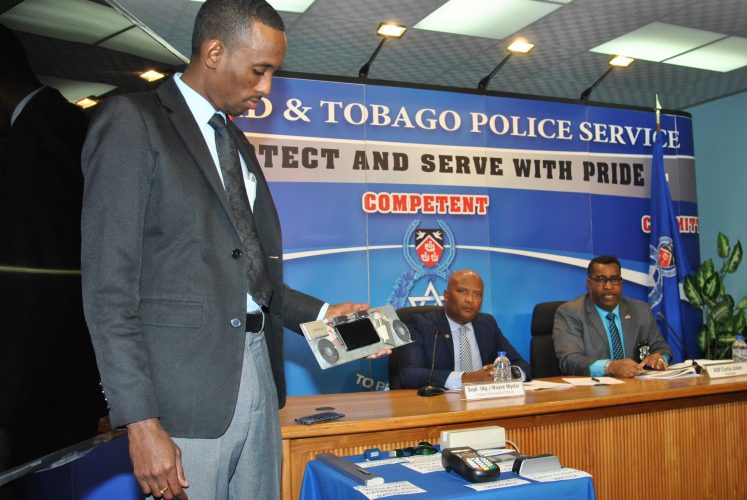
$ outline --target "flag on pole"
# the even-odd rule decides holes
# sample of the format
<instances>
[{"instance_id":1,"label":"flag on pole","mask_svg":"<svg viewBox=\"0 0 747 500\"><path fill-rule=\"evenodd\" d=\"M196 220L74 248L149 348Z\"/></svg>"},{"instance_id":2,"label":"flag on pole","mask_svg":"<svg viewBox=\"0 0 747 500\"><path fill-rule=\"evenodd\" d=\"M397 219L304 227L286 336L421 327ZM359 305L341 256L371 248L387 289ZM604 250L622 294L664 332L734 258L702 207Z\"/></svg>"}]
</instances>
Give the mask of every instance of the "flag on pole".
<instances>
[{"instance_id":1,"label":"flag on pole","mask_svg":"<svg viewBox=\"0 0 747 500\"><path fill-rule=\"evenodd\" d=\"M686 347L682 307L683 303L680 297L680 285L689 272L680 236L678 222L674 210L664 167L664 146L666 142L666 134L660 130L659 115L660 106L657 97L657 129L653 145L650 206L651 228L649 250L650 263L649 274L653 285L647 298L653 314L661 331L673 352L673 362L679 362L689 357Z\"/></svg>"}]
</instances>

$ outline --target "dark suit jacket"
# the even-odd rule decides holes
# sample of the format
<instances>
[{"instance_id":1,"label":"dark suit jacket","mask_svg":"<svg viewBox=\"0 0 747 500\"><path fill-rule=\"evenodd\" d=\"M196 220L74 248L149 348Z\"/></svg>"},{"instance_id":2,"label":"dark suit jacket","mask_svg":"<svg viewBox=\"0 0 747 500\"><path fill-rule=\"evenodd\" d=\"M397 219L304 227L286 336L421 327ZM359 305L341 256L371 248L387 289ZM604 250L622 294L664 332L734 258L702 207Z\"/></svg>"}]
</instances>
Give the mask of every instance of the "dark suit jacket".
<instances>
[{"instance_id":1,"label":"dark suit jacket","mask_svg":"<svg viewBox=\"0 0 747 500\"><path fill-rule=\"evenodd\" d=\"M398 371L402 388L418 388L428 384L437 329L440 333L435 348L435 361L432 380L432 385L443 388L449 375L454 369L455 363L453 339L451 337L451 330L445 312L441 310L420 314L414 314L407 319L406 323L410 331L413 343L398 348ZM499 351L505 351L512 364L521 367L529 377L530 372L529 365L520 355L503 335L493 316L480 312L472 322L473 328L483 364L491 364Z\"/></svg>"},{"instance_id":2,"label":"dark suit jacket","mask_svg":"<svg viewBox=\"0 0 747 500\"><path fill-rule=\"evenodd\" d=\"M588 292L561 305L556 312L553 330L553 341L561 372L570 375L589 376L589 365L598 360L611 358L608 338L599 314L590 298ZM619 304L619 311L623 332L625 352L631 358L638 343L645 341L649 343L650 353L662 352L671 356L671 350L658 330L649 305L642 301L621 297Z\"/></svg>"},{"instance_id":3,"label":"dark suit jacket","mask_svg":"<svg viewBox=\"0 0 747 500\"><path fill-rule=\"evenodd\" d=\"M243 355L247 287L243 254L235 259L233 250L242 246L218 172L201 133L174 80L167 81L156 92L109 98L94 118L82 155L85 180L82 232L84 304L110 409L114 427L157 416L168 433L178 437L215 438L223 433L232 419L238 391ZM235 125L228 124L248 167L258 180L254 213L273 288L265 334L280 406L284 406L283 325L298 331L300 322L315 320L323 302L288 288L283 282L282 242L279 219L265 179L249 142Z\"/></svg>"},{"instance_id":4,"label":"dark suit jacket","mask_svg":"<svg viewBox=\"0 0 747 500\"><path fill-rule=\"evenodd\" d=\"M32 97L14 122L4 146L0 150L0 265L47 270L67 270L69 274L6 272L0 273L0 427L8 427L13 441L11 465L16 465L64 447L96 434L99 418L106 413L90 338L85 323L81 296L80 265L80 215L84 180L80 170L80 154L88 124L87 118L79 108L69 103L56 89L44 88Z\"/></svg>"}]
</instances>

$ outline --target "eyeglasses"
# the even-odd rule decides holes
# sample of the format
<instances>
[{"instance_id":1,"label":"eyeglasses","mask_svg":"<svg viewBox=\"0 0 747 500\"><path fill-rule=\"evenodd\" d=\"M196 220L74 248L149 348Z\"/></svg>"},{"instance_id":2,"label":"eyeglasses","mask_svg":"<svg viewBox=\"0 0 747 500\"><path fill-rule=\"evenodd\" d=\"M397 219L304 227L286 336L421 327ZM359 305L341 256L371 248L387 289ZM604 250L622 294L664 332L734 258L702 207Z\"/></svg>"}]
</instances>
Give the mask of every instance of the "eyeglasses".
<instances>
[{"instance_id":1,"label":"eyeglasses","mask_svg":"<svg viewBox=\"0 0 747 500\"><path fill-rule=\"evenodd\" d=\"M590 276L587 278L600 286L604 286L609 281L613 286L617 286L621 284L624 279L620 276L613 276L609 277L605 276L596 276L594 277Z\"/></svg>"}]
</instances>

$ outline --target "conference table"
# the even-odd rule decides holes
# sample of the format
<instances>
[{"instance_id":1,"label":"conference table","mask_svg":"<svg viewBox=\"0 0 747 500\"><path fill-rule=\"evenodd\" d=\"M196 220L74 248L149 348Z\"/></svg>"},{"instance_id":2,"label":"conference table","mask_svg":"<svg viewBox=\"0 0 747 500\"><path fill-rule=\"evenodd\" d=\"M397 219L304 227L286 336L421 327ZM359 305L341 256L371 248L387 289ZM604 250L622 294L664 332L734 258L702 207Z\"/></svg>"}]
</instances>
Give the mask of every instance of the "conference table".
<instances>
[{"instance_id":1,"label":"conference table","mask_svg":"<svg viewBox=\"0 0 747 500\"><path fill-rule=\"evenodd\" d=\"M747 498L747 376L713 379L702 375L698 377L664 380L625 380L624 384L583 386L527 392L523 397L468 401L458 392L428 398L416 396L416 390L404 390L288 397L287 405L280 411L283 444L282 496L287 499L299 498L303 475L308 462L324 451L342 456L359 455L369 448L391 450L416 445L421 441L438 443L441 430L497 425L505 427L507 439L517 444L524 455L551 453L558 456L563 466L585 471L592 475L597 499L676 498L708 499ZM297 424L293 418L314 413L330 407L346 415L343 419L308 426ZM562 382L561 378L550 378L554 382Z\"/></svg>"}]
</instances>

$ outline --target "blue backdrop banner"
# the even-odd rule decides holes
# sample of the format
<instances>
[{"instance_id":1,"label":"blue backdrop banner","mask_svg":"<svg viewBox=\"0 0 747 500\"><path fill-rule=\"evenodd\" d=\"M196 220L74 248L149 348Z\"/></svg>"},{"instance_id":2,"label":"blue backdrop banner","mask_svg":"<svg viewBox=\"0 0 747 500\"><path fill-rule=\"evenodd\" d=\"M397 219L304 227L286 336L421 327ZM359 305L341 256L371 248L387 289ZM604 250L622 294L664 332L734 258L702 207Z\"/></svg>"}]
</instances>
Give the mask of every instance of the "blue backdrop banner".
<instances>
[{"instance_id":1,"label":"blue backdrop banner","mask_svg":"<svg viewBox=\"0 0 747 500\"><path fill-rule=\"evenodd\" d=\"M585 266L593 255L614 254L623 262L624 294L645 301L654 276L649 275L651 169L655 127L655 112L462 92L284 78L275 78L272 93L261 108L236 120L254 145L278 207L283 227L286 280L291 286L333 303L346 300L395 305L441 304L447 275L455 269L471 268L485 279L484 312L492 313L513 345L529 360L530 314L536 302L571 299L585 291ZM699 262L692 127L689 115L662 115L662 156L682 240L682 262ZM387 389L387 360L359 361L321 371L303 338L286 331L286 368L290 395ZM697 312L685 310L682 329L686 343L696 335ZM429 234L432 244L416 248L416 238Z\"/></svg>"}]
</instances>

